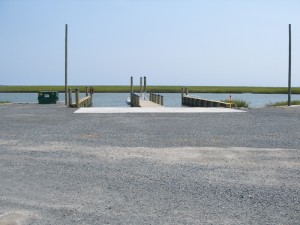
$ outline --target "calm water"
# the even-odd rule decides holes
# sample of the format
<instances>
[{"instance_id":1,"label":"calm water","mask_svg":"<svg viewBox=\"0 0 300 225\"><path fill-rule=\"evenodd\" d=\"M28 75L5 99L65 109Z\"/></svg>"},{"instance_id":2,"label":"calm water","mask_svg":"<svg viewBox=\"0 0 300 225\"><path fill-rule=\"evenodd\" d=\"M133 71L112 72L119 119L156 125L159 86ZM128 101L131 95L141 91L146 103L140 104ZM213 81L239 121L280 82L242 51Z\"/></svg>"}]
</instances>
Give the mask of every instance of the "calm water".
<instances>
[{"instance_id":1,"label":"calm water","mask_svg":"<svg viewBox=\"0 0 300 225\"><path fill-rule=\"evenodd\" d=\"M287 94L254 94L246 93L244 94L232 94L232 99L239 99L244 100L250 103L250 107L262 107L269 103L274 102L283 101L287 101ZM126 100L129 95L128 93L97 93L93 95L93 107L127 107ZM0 93L0 100L8 101L16 103L38 103L37 97L38 97L37 93ZM181 107L181 93L164 93L164 105L168 107ZM201 97L202 98L210 100L222 100L229 99L230 94L219 94L193 93L192 95ZM292 95L292 100L300 100L300 95ZM59 101L64 101L64 94L60 92L59 97ZM81 96L84 96L83 92Z\"/></svg>"}]
</instances>

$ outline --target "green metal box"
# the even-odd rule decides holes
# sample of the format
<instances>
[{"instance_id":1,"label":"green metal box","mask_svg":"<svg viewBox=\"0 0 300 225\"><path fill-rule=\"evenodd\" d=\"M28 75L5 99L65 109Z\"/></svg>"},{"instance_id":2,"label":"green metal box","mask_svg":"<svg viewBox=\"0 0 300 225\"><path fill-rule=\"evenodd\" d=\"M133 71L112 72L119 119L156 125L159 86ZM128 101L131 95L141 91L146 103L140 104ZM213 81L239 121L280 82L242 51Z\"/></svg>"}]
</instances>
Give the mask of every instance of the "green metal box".
<instances>
[{"instance_id":1,"label":"green metal box","mask_svg":"<svg viewBox=\"0 0 300 225\"><path fill-rule=\"evenodd\" d=\"M56 104L59 99L59 93L56 91L39 91L38 94L38 100L39 104Z\"/></svg>"}]
</instances>

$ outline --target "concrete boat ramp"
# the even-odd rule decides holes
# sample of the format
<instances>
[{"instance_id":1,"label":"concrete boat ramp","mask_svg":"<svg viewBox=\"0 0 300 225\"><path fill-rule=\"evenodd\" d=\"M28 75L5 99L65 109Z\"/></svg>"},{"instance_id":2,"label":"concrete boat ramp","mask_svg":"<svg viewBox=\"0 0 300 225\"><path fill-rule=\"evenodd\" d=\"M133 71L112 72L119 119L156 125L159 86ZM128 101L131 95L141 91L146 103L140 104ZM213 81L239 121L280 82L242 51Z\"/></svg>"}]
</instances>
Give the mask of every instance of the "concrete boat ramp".
<instances>
[{"instance_id":1,"label":"concrete boat ramp","mask_svg":"<svg viewBox=\"0 0 300 225\"><path fill-rule=\"evenodd\" d=\"M214 108L186 107L92 107L88 108L80 108L73 113L77 113L109 113L236 113L247 112L243 110L242 110L226 108Z\"/></svg>"}]
</instances>

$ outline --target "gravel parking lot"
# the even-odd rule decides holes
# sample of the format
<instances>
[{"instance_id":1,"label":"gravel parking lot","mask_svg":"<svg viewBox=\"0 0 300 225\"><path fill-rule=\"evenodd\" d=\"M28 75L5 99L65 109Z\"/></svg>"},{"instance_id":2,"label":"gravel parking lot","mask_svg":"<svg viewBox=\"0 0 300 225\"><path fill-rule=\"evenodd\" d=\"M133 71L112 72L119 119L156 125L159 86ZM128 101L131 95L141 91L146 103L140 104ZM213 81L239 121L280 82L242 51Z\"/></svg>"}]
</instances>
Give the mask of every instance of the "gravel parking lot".
<instances>
[{"instance_id":1,"label":"gravel parking lot","mask_svg":"<svg viewBox=\"0 0 300 225\"><path fill-rule=\"evenodd\" d=\"M17 224L183 224L300 224L300 107L248 109L246 113L198 113L192 114L179 113L99 114L74 114L74 109L67 108L62 105L10 104L0 106L0 225Z\"/></svg>"}]
</instances>

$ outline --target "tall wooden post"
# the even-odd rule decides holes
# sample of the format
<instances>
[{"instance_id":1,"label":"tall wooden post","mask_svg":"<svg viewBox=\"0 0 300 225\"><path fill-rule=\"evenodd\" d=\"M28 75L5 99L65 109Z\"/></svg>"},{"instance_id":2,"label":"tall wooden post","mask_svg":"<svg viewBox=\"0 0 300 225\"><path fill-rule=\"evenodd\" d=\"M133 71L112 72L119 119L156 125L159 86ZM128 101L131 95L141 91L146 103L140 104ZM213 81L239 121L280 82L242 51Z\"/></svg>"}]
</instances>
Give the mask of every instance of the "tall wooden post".
<instances>
[{"instance_id":1,"label":"tall wooden post","mask_svg":"<svg viewBox=\"0 0 300 225\"><path fill-rule=\"evenodd\" d=\"M66 23L65 28L65 105L68 105L68 26Z\"/></svg>"},{"instance_id":2,"label":"tall wooden post","mask_svg":"<svg viewBox=\"0 0 300 225\"><path fill-rule=\"evenodd\" d=\"M291 24L289 24L289 60L288 75L288 106L292 105L291 104Z\"/></svg>"},{"instance_id":3,"label":"tall wooden post","mask_svg":"<svg viewBox=\"0 0 300 225\"><path fill-rule=\"evenodd\" d=\"M184 88L182 86L181 91L181 103L183 106L183 102L184 92Z\"/></svg>"},{"instance_id":4,"label":"tall wooden post","mask_svg":"<svg viewBox=\"0 0 300 225\"><path fill-rule=\"evenodd\" d=\"M146 80L146 76L144 76L144 91L145 95L147 91Z\"/></svg>"},{"instance_id":5,"label":"tall wooden post","mask_svg":"<svg viewBox=\"0 0 300 225\"><path fill-rule=\"evenodd\" d=\"M134 101L133 94L133 78L131 75L130 82L131 89L130 92L130 106L133 107L133 99Z\"/></svg>"},{"instance_id":6,"label":"tall wooden post","mask_svg":"<svg viewBox=\"0 0 300 225\"><path fill-rule=\"evenodd\" d=\"M142 83L143 79L144 78L140 77L140 97L142 97Z\"/></svg>"},{"instance_id":7,"label":"tall wooden post","mask_svg":"<svg viewBox=\"0 0 300 225\"><path fill-rule=\"evenodd\" d=\"M76 87L75 92L76 104L76 108L79 108L79 97L80 99L79 93L79 89L77 88Z\"/></svg>"},{"instance_id":8,"label":"tall wooden post","mask_svg":"<svg viewBox=\"0 0 300 225\"><path fill-rule=\"evenodd\" d=\"M131 86L131 93L133 93L133 77L131 76L130 84Z\"/></svg>"},{"instance_id":9,"label":"tall wooden post","mask_svg":"<svg viewBox=\"0 0 300 225\"><path fill-rule=\"evenodd\" d=\"M69 90L69 107L72 107L72 91L70 87Z\"/></svg>"},{"instance_id":10,"label":"tall wooden post","mask_svg":"<svg viewBox=\"0 0 300 225\"><path fill-rule=\"evenodd\" d=\"M185 93L187 97L189 95L188 88L189 87L185 87Z\"/></svg>"}]
</instances>

